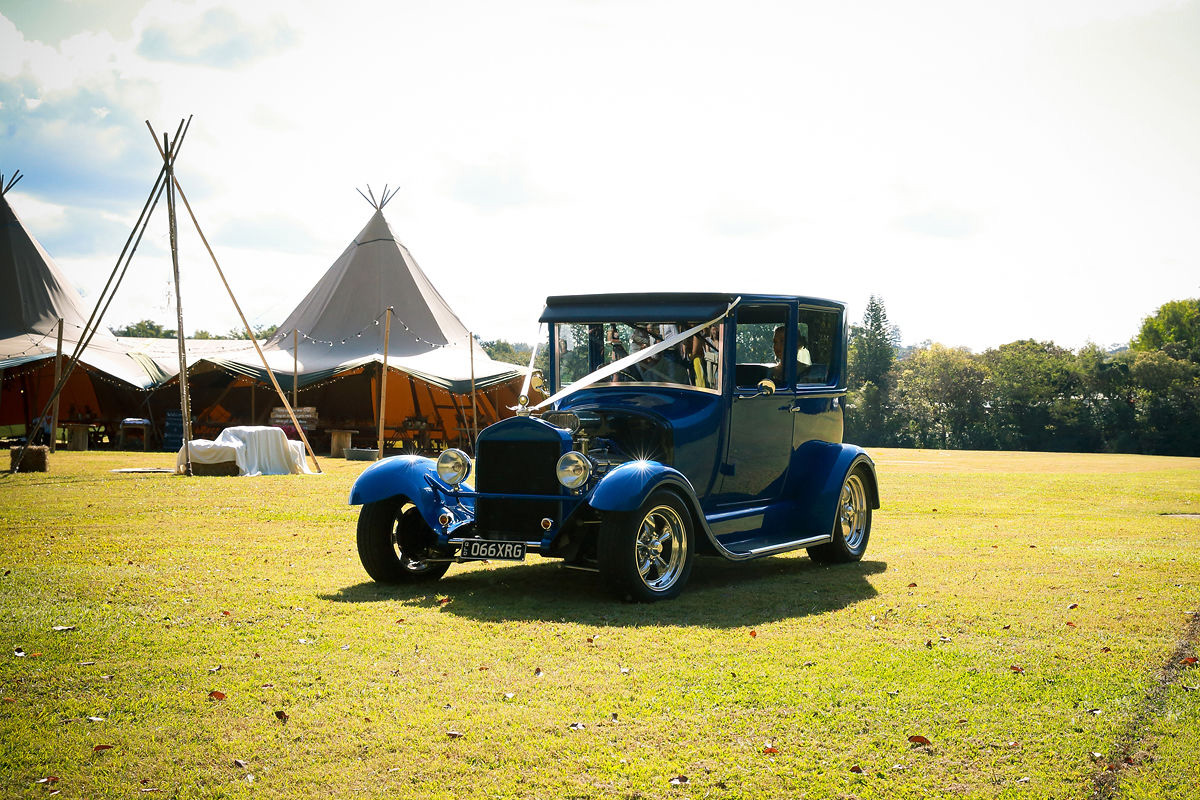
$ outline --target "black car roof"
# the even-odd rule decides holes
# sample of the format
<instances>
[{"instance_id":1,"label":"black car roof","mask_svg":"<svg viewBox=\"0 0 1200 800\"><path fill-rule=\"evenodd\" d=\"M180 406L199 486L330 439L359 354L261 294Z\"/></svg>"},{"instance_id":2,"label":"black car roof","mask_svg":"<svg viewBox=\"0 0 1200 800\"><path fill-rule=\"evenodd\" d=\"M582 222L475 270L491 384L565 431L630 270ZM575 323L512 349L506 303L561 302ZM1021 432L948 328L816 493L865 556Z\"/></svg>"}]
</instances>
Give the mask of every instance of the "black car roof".
<instances>
[{"instance_id":1,"label":"black car roof","mask_svg":"<svg viewBox=\"0 0 1200 800\"><path fill-rule=\"evenodd\" d=\"M717 317L739 296L742 304L769 302L797 302L801 304L844 309L844 304L834 300L788 295L667 292L646 293L616 293L552 296L548 297L539 322L655 321L701 321Z\"/></svg>"}]
</instances>

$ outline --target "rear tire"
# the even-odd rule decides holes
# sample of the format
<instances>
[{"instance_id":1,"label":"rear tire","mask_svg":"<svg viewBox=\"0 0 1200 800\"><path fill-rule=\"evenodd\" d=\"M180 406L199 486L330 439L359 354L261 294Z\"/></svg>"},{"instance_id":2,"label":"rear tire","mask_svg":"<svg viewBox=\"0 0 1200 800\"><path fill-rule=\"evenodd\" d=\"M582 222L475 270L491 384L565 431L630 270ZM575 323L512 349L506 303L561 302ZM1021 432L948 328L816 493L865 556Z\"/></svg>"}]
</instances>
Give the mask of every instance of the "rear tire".
<instances>
[{"instance_id":1,"label":"rear tire","mask_svg":"<svg viewBox=\"0 0 1200 800\"><path fill-rule=\"evenodd\" d=\"M872 514L867 495L866 480L861 469L854 469L846 476L840 493L833 526L833 541L806 549L809 556L816 563L844 563L858 561L863 557L869 540Z\"/></svg>"},{"instance_id":2,"label":"rear tire","mask_svg":"<svg viewBox=\"0 0 1200 800\"><path fill-rule=\"evenodd\" d=\"M652 493L637 511L631 512L614 512L607 515L600 530L597 554L601 578L618 598L639 602L649 602L674 598L681 592L689 577L694 559L694 537L690 513L678 495L668 490L659 490Z\"/></svg>"},{"instance_id":3,"label":"rear tire","mask_svg":"<svg viewBox=\"0 0 1200 800\"><path fill-rule=\"evenodd\" d=\"M449 567L449 562L429 562L422 559L433 556L436 537L414 505L403 502L401 498L391 499L364 504L360 512L357 530L357 545L361 563L370 577L377 582L391 585L433 581L443 576Z\"/></svg>"}]
</instances>

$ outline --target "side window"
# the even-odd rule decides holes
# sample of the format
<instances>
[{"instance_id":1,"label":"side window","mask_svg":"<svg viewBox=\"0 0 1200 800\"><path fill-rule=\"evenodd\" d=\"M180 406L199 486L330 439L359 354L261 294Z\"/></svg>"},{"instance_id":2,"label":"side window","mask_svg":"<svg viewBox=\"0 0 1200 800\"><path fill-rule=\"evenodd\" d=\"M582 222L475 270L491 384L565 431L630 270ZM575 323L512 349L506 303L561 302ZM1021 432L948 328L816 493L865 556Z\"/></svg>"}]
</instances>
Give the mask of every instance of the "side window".
<instances>
[{"instance_id":1,"label":"side window","mask_svg":"<svg viewBox=\"0 0 1200 800\"><path fill-rule=\"evenodd\" d=\"M770 379L780 386L784 379L784 364L782 357L785 339L788 311L786 305L739 308L736 329L735 356L735 383L740 388L754 388L762 379Z\"/></svg>"},{"instance_id":2,"label":"side window","mask_svg":"<svg viewBox=\"0 0 1200 800\"><path fill-rule=\"evenodd\" d=\"M798 325L797 383L801 385L825 385L836 378L837 365L835 360L838 356L837 349L841 334L840 313L833 311L800 308Z\"/></svg>"}]
</instances>

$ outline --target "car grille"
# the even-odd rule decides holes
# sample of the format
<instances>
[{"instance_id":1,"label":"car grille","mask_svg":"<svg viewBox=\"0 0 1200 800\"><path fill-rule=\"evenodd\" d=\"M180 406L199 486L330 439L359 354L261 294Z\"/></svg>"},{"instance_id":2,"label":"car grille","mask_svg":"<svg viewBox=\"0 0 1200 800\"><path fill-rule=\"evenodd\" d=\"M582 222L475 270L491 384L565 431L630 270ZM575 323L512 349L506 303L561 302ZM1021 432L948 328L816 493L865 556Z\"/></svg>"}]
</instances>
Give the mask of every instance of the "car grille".
<instances>
[{"instance_id":1,"label":"car grille","mask_svg":"<svg viewBox=\"0 0 1200 800\"><path fill-rule=\"evenodd\" d=\"M556 463L562 452L558 441L523 441L485 440L482 436L478 444L476 490L482 493L500 493L560 495L563 491L555 475ZM548 517L558 524L563 504L555 501L502 499L481 497L476 500L476 532L485 538L533 541L542 539L541 519Z\"/></svg>"}]
</instances>

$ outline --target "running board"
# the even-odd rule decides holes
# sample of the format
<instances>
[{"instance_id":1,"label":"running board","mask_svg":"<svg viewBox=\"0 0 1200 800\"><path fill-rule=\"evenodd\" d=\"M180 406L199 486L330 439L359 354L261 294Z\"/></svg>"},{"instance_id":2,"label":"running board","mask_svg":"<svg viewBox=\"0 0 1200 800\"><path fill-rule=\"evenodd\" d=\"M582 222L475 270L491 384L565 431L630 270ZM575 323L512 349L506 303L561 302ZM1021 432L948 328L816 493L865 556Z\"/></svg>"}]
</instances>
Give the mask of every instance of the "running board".
<instances>
[{"instance_id":1,"label":"running board","mask_svg":"<svg viewBox=\"0 0 1200 800\"><path fill-rule=\"evenodd\" d=\"M752 559L831 542L832 535L820 535L763 547L753 548L743 551L731 550L719 542L714 540L722 555L732 560L743 560Z\"/></svg>"}]
</instances>

